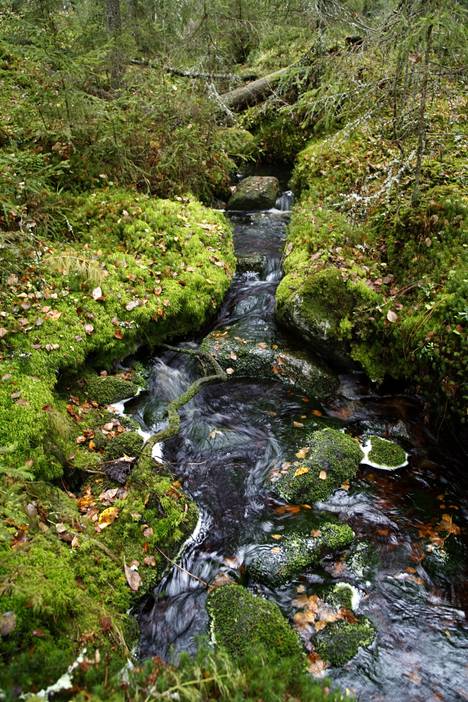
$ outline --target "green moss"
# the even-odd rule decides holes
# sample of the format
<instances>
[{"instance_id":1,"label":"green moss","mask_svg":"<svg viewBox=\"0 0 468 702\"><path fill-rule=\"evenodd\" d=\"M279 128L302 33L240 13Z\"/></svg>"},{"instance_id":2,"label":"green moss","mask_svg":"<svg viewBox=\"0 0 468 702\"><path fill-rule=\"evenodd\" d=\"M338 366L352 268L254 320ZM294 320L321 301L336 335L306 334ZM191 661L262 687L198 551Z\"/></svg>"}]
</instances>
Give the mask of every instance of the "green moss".
<instances>
[{"instance_id":1,"label":"green moss","mask_svg":"<svg viewBox=\"0 0 468 702\"><path fill-rule=\"evenodd\" d=\"M49 410L57 402L54 392L58 371L80 368L90 355L97 366L107 368L117 359L122 359L142 344L152 345L200 327L221 302L235 267L230 226L221 214L208 210L195 201L172 202L150 198L136 192L108 189L75 199L69 222L74 234L64 242L43 241L40 252L24 253L29 275L23 280L14 277L14 283L1 292L2 309L7 313L1 324L9 331L0 341L2 382L0 386L0 445L14 447L4 460L12 467L32 460L32 470L36 475L50 479L59 477L62 471L60 461L51 456ZM115 379L105 379L97 376L90 379L90 400L94 391L103 403L134 394L135 388ZM18 306L25 295L28 302L26 311Z\"/></svg>"},{"instance_id":2,"label":"green moss","mask_svg":"<svg viewBox=\"0 0 468 702\"><path fill-rule=\"evenodd\" d=\"M375 636L375 629L368 619L360 617L358 623L351 623L340 621L330 624L321 632L317 636L314 644L316 650L322 658L334 666L342 666L357 654L359 648L369 646L372 642Z\"/></svg>"},{"instance_id":3,"label":"green moss","mask_svg":"<svg viewBox=\"0 0 468 702\"><path fill-rule=\"evenodd\" d=\"M313 502L326 499L331 493L345 481L353 477L356 473L363 454L357 442L349 436L335 429L327 428L312 433L303 448L304 458L289 463L280 473L273 476L272 485L275 492L287 501L299 503L308 501Z\"/></svg>"},{"instance_id":4,"label":"green moss","mask_svg":"<svg viewBox=\"0 0 468 702\"><path fill-rule=\"evenodd\" d=\"M414 169L407 169L390 190L388 178L400 158L383 120L361 127L355 132L344 130L329 137L311 142L298 156L292 182L302 197L295 206L288 234L286 275L276 292L279 321L294 328L318 351L340 364L351 358L360 364L372 380L380 382L387 376L410 381L417 391L425 394L433 410L464 421L467 360L464 344L468 290L465 273L467 253L464 234L468 220L468 203L463 188L464 169L462 101L440 100L429 109L428 118L444 137L431 143L423 160L418 202L413 202ZM405 146L408 154L415 146L413 136L408 136Z\"/></svg>"},{"instance_id":5,"label":"green moss","mask_svg":"<svg viewBox=\"0 0 468 702\"><path fill-rule=\"evenodd\" d=\"M245 129L234 127L219 130L218 137L220 145L230 158L234 159L237 162L247 161L254 158L256 150L256 139L250 132Z\"/></svg>"},{"instance_id":6,"label":"green moss","mask_svg":"<svg viewBox=\"0 0 468 702\"><path fill-rule=\"evenodd\" d=\"M277 660L288 660L292 669L298 672L304 668L305 658L299 638L283 616L277 605L253 594L241 586L233 584L215 589L209 596L207 604L211 619L214 637L218 646L225 648L234 661L241 665L246 662L257 647L268 649L271 663Z\"/></svg>"},{"instance_id":7,"label":"green moss","mask_svg":"<svg viewBox=\"0 0 468 702\"><path fill-rule=\"evenodd\" d=\"M102 376L94 375L87 375L85 390L90 399L95 401L102 405L106 405L114 403L133 397L138 392L138 386L137 384L115 375Z\"/></svg>"},{"instance_id":8,"label":"green moss","mask_svg":"<svg viewBox=\"0 0 468 702\"><path fill-rule=\"evenodd\" d=\"M140 454L144 443L141 435L133 431L129 431L118 435L109 442L106 447L105 454L106 461L119 458L124 455L132 457L138 457Z\"/></svg>"},{"instance_id":9,"label":"green moss","mask_svg":"<svg viewBox=\"0 0 468 702\"><path fill-rule=\"evenodd\" d=\"M248 569L250 576L254 579L267 582L273 585L282 584L299 574L312 564L316 563L325 555L344 548L352 542L354 534L351 528L347 525L327 523L320 525L319 534L313 538L307 538L297 535L287 536L280 542L272 546L261 546L250 563Z\"/></svg>"},{"instance_id":10,"label":"green moss","mask_svg":"<svg viewBox=\"0 0 468 702\"><path fill-rule=\"evenodd\" d=\"M395 443L383 438L375 436L369 436L367 441L370 442L370 450L367 456L367 461L376 466L393 469L403 466L407 463L407 456L405 451Z\"/></svg>"}]
</instances>

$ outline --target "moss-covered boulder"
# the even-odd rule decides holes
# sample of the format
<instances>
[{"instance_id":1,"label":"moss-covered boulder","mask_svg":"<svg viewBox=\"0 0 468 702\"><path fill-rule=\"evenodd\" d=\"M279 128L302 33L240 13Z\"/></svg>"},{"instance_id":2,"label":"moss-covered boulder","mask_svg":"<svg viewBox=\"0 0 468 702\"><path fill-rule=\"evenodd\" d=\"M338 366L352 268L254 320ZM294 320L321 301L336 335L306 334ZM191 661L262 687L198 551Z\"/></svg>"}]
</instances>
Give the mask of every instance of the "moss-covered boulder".
<instances>
[{"instance_id":1,"label":"moss-covered boulder","mask_svg":"<svg viewBox=\"0 0 468 702\"><path fill-rule=\"evenodd\" d=\"M255 650L265 649L269 652L270 660L289 660L291 667L298 671L304 669L305 659L301 643L296 632L292 629L276 604L253 594L245 588L235 584L231 584L217 588L209 594L207 606L211 619L213 636L218 646L225 648L234 661L241 665L246 662Z\"/></svg>"},{"instance_id":2,"label":"moss-covered boulder","mask_svg":"<svg viewBox=\"0 0 468 702\"><path fill-rule=\"evenodd\" d=\"M137 457L140 455L144 442L142 437L137 431L127 431L118 435L109 442L106 447L105 454L106 461L117 459L123 456L132 457Z\"/></svg>"},{"instance_id":3,"label":"moss-covered boulder","mask_svg":"<svg viewBox=\"0 0 468 702\"><path fill-rule=\"evenodd\" d=\"M350 320L357 308L365 308L378 302L378 297L365 283L348 281L343 278L339 270L331 267L317 268L316 272L312 270L302 277L295 272L286 276L280 284L277 293L277 303L276 314L279 322L299 335L307 341L310 349L338 365L344 367L352 365L352 348L349 342Z\"/></svg>"},{"instance_id":4,"label":"moss-covered boulder","mask_svg":"<svg viewBox=\"0 0 468 702\"><path fill-rule=\"evenodd\" d=\"M137 384L118 375L108 375L102 376L93 374L86 377L85 388L86 393L90 399L95 401L102 405L112 404L132 397L137 393L139 388Z\"/></svg>"},{"instance_id":5,"label":"moss-covered boulder","mask_svg":"<svg viewBox=\"0 0 468 702\"><path fill-rule=\"evenodd\" d=\"M324 555L344 548L353 541L354 533L348 525L325 523L318 530L316 536L308 538L297 535L286 536L281 542L274 545L261 546L256 552L248 567L249 574L253 579L273 585L279 585L289 580L311 565L318 562Z\"/></svg>"},{"instance_id":6,"label":"moss-covered boulder","mask_svg":"<svg viewBox=\"0 0 468 702\"><path fill-rule=\"evenodd\" d=\"M270 176L251 176L242 180L236 188L228 203L228 209L233 210L259 210L272 208L275 204L279 191L279 182L277 178Z\"/></svg>"},{"instance_id":7,"label":"moss-covered boulder","mask_svg":"<svg viewBox=\"0 0 468 702\"><path fill-rule=\"evenodd\" d=\"M271 484L274 492L287 501L296 503L313 502L326 499L329 495L345 481L353 477L356 473L363 455L360 446L352 437L332 428L325 428L308 435L304 446L296 455L296 460L285 463L279 471L275 470L271 477Z\"/></svg>"},{"instance_id":8,"label":"moss-covered boulder","mask_svg":"<svg viewBox=\"0 0 468 702\"><path fill-rule=\"evenodd\" d=\"M375 629L369 620L364 617L359 617L356 622L338 621L332 623L325 627L317 636L314 642L315 649L322 659L328 662L333 666L342 666L357 654L360 647L366 647L371 645L375 636Z\"/></svg>"},{"instance_id":9,"label":"moss-covered boulder","mask_svg":"<svg viewBox=\"0 0 468 702\"><path fill-rule=\"evenodd\" d=\"M303 392L310 396L324 400L334 396L338 388L338 381L335 375L324 365L314 360L306 353L285 348L279 349L275 343L262 341L258 342L254 339L243 337L240 328L235 325L224 331L214 331L203 340L202 349L212 354L225 369L230 369L230 378L234 379L244 377L277 381Z\"/></svg>"},{"instance_id":10,"label":"moss-covered boulder","mask_svg":"<svg viewBox=\"0 0 468 702\"><path fill-rule=\"evenodd\" d=\"M408 456L402 447L394 442L384 438L372 435L368 437L366 442L363 446L364 456L362 460L363 463L377 469L392 471L405 466L408 464Z\"/></svg>"},{"instance_id":11,"label":"moss-covered boulder","mask_svg":"<svg viewBox=\"0 0 468 702\"><path fill-rule=\"evenodd\" d=\"M237 162L250 160L254 157L256 146L256 141L255 136L245 129L237 127L231 127L218 130L217 138L221 147L230 158Z\"/></svg>"}]
</instances>

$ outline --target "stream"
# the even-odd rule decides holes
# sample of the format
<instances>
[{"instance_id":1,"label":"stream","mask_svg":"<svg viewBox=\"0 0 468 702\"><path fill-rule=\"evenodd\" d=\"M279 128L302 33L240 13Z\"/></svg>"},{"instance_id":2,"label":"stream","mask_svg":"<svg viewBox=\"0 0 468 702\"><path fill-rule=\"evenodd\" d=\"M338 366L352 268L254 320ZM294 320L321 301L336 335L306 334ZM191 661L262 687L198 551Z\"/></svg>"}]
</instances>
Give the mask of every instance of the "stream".
<instances>
[{"instance_id":1,"label":"stream","mask_svg":"<svg viewBox=\"0 0 468 702\"><path fill-rule=\"evenodd\" d=\"M466 700L467 642L464 611L467 604L463 566L463 537L467 511L461 492L462 465L430 434L424 424L419 401L404 394L378 393L358 371L340 375L340 389L327 406L278 382L232 377L229 382L206 386L182 411L181 433L163 446L163 456L184 488L197 503L201 517L178 557L178 567L171 567L142 604L138 614L141 630L140 655L174 659L183 651L195 651L198 636L208 633L209 622L205 607L207 592L201 581L210 583L225 574L277 603L288 618L293 622L297 592L313 594L329 583L345 582L353 585L358 613L367 616L378 630L374 643L340 668L325 671L335 684L367 702L381 700ZM362 467L348 489L339 489L324 503L290 512L266 488L266 477L302 439L304 427L336 426L358 436L369 429L398 440L409 453L409 466L392 473ZM235 229L235 244L238 257L261 253L264 259L262 273L237 273L212 328L220 332L235 324L238 336L266 344L295 345L274 323L275 291L282 275L281 260L292 195L286 191L273 210L251 213L229 213ZM243 565L262 542L270 541L272 535L311 530L323 516L348 523L356 533L356 544L346 553L327 558L282 587L273 589L246 580ZM196 358L169 350L151 361L150 390L126 404L126 411L137 419L144 431L153 432L162 426L165 406L201 374ZM197 348L200 340L180 344L188 348ZM312 650L310 639L302 630L306 649Z\"/></svg>"}]
</instances>

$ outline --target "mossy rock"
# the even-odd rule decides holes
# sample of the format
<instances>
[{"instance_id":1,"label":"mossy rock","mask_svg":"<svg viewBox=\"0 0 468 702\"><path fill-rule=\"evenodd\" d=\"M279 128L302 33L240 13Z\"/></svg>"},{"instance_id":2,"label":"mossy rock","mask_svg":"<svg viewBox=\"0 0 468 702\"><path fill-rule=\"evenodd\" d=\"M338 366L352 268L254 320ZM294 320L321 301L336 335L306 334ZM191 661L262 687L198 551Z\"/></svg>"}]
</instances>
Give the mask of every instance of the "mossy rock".
<instances>
[{"instance_id":1,"label":"mossy rock","mask_svg":"<svg viewBox=\"0 0 468 702\"><path fill-rule=\"evenodd\" d=\"M352 348L349 337L351 329L350 319L356 309L377 302L377 295L363 283L353 284L343 279L340 271L332 266L314 272L310 272L302 278L298 278L297 274L286 275L279 287L276 295L277 305L277 318L280 323L298 334L308 342L311 350L339 366L344 367L352 366Z\"/></svg>"},{"instance_id":2,"label":"mossy rock","mask_svg":"<svg viewBox=\"0 0 468 702\"><path fill-rule=\"evenodd\" d=\"M245 588L236 584L230 584L218 588L211 592L208 598L207 607L211 618L213 635L217 645L225 648L234 661L242 667L256 649L266 649L269 653L270 661L289 659L292 668L299 672L304 669L305 658L302 646L297 633L292 629L276 604L253 594Z\"/></svg>"},{"instance_id":3,"label":"mossy rock","mask_svg":"<svg viewBox=\"0 0 468 702\"><path fill-rule=\"evenodd\" d=\"M217 137L221 146L228 156L236 161L247 161L253 159L256 149L256 140L253 134L245 129L234 127L218 130Z\"/></svg>"},{"instance_id":4,"label":"mossy rock","mask_svg":"<svg viewBox=\"0 0 468 702\"><path fill-rule=\"evenodd\" d=\"M257 273L261 275L265 273L267 262L267 258L261 254L250 254L237 257L237 264L236 271L237 273L252 272Z\"/></svg>"},{"instance_id":5,"label":"mossy rock","mask_svg":"<svg viewBox=\"0 0 468 702\"><path fill-rule=\"evenodd\" d=\"M312 538L307 538L297 535L287 536L280 543L260 547L248 567L249 575L254 579L274 585L279 585L291 579L313 564L318 562L323 556L344 548L352 542L354 534L351 528L347 525L327 523L320 526L320 534Z\"/></svg>"},{"instance_id":6,"label":"mossy rock","mask_svg":"<svg viewBox=\"0 0 468 702\"><path fill-rule=\"evenodd\" d=\"M247 211L269 209L275 205L279 192L279 182L277 178L270 176L251 176L242 180L236 188L228 203L228 209L233 210L242 210Z\"/></svg>"},{"instance_id":7,"label":"mossy rock","mask_svg":"<svg viewBox=\"0 0 468 702\"><path fill-rule=\"evenodd\" d=\"M364 454L363 463L374 468L391 471L408 465L407 455L403 448L392 441L373 435L367 438L367 440L363 447Z\"/></svg>"},{"instance_id":8,"label":"mossy rock","mask_svg":"<svg viewBox=\"0 0 468 702\"><path fill-rule=\"evenodd\" d=\"M133 431L129 431L118 435L109 442L105 451L105 456L106 460L110 460L117 459L125 455L131 457L137 457L140 455L144 442L140 434Z\"/></svg>"},{"instance_id":9,"label":"mossy rock","mask_svg":"<svg viewBox=\"0 0 468 702\"><path fill-rule=\"evenodd\" d=\"M270 380L282 383L312 397L324 400L334 397L338 388L338 378L323 364L318 362L305 353L285 348L278 349L276 344L263 341L257 343L254 339L246 339L242 337L242 333L237 325L233 325L227 332L214 331L203 340L201 348L215 357L223 368L230 368L234 371L229 377L234 380L241 377Z\"/></svg>"},{"instance_id":10,"label":"mossy rock","mask_svg":"<svg viewBox=\"0 0 468 702\"><path fill-rule=\"evenodd\" d=\"M106 405L114 403L133 397L138 391L138 385L119 376L113 375L102 376L94 375L89 375L86 379L86 392L89 398L97 402L102 405Z\"/></svg>"},{"instance_id":11,"label":"mossy rock","mask_svg":"<svg viewBox=\"0 0 468 702\"><path fill-rule=\"evenodd\" d=\"M287 501L295 503L314 502L325 499L345 481L351 479L356 473L363 455L359 445L353 438L335 429L325 428L308 435L302 451L305 457L287 464L280 473L276 472L271 479L272 488L281 497Z\"/></svg>"},{"instance_id":12,"label":"mossy rock","mask_svg":"<svg viewBox=\"0 0 468 702\"><path fill-rule=\"evenodd\" d=\"M333 666L342 666L354 657L357 653L360 647L366 647L371 645L375 636L375 629L369 620L364 617L359 617L358 622L354 623L343 621L334 622L325 627L317 636L314 642L315 649L322 659L328 662Z\"/></svg>"}]
</instances>

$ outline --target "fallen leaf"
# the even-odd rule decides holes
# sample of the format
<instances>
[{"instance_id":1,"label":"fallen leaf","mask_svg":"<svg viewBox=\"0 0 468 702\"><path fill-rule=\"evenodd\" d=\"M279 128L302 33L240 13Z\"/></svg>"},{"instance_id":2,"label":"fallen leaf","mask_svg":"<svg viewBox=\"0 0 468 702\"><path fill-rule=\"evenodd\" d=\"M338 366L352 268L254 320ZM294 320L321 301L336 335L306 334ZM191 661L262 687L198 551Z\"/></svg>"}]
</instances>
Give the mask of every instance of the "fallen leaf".
<instances>
[{"instance_id":1,"label":"fallen leaf","mask_svg":"<svg viewBox=\"0 0 468 702\"><path fill-rule=\"evenodd\" d=\"M138 571L136 566L127 566L124 562L124 571L127 582L130 587L134 592L138 591L142 583L142 579Z\"/></svg>"},{"instance_id":2,"label":"fallen leaf","mask_svg":"<svg viewBox=\"0 0 468 702\"><path fill-rule=\"evenodd\" d=\"M311 471L310 470L308 467L302 466L295 470L294 477L298 477L302 475L306 474Z\"/></svg>"},{"instance_id":3,"label":"fallen leaf","mask_svg":"<svg viewBox=\"0 0 468 702\"><path fill-rule=\"evenodd\" d=\"M231 375L235 373L235 370L232 368L230 367L226 369L226 373L227 375Z\"/></svg>"},{"instance_id":4,"label":"fallen leaf","mask_svg":"<svg viewBox=\"0 0 468 702\"><path fill-rule=\"evenodd\" d=\"M322 412L320 410L316 409L315 409L311 411L313 415L318 417L322 416Z\"/></svg>"},{"instance_id":5,"label":"fallen leaf","mask_svg":"<svg viewBox=\"0 0 468 702\"><path fill-rule=\"evenodd\" d=\"M16 628L16 624L17 622L15 613L11 611L7 611L0 615L0 636L5 637L12 633Z\"/></svg>"},{"instance_id":6,"label":"fallen leaf","mask_svg":"<svg viewBox=\"0 0 468 702\"><path fill-rule=\"evenodd\" d=\"M294 420L292 424L294 428L303 428L304 426L304 424L300 422Z\"/></svg>"},{"instance_id":7,"label":"fallen leaf","mask_svg":"<svg viewBox=\"0 0 468 702\"><path fill-rule=\"evenodd\" d=\"M272 534L271 537L272 539L277 540L277 541L282 539L284 535L280 534L275 533L277 534Z\"/></svg>"},{"instance_id":8,"label":"fallen leaf","mask_svg":"<svg viewBox=\"0 0 468 702\"><path fill-rule=\"evenodd\" d=\"M230 354L230 358L233 360L237 360L237 358L238 358L236 353L232 351Z\"/></svg>"},{"instance_id":9,"label":"fallen leaf","mask_svg":"<svg viewBox=\"0 0 468 702\"><path fill-rule=\"evenodd\" d=\"M0 327L0 338L2 338L6 336L9 333L7 329L3 327Z\"/></svg>"},{"instance_id":10,"label":"fallen leaf","mask_svg":"<svg viewBox=\"0 0 468 702\"><path fill-rule=\"evenodd\" d=\"M318 477L322 480L326 480L328 476L327 477L327 472L325 470L321 470Z\"/></svg>"},{"instance_id":11,"label":"fallen leaf","mask_svg":"<svg viewBox=\"0 0 468 702\"><path fill-rule=\"evenodd\" d=\"M118 516L119 512L119 508L115 507L109 507L104 510L99 515L98 519L98 523L101 529L103 529L113 523Z\"/></svg>"},{"instance_id":12,"label":"fallen leaf","mask_svg":"<svg viewBox=\"0 0 468 702\"><path fill-rule=\"evenodd\" d=\"M150 566L152 567L156 567L156 560L154 556L146 556L144 559L144 565Z\"/></svg>"},{"instance_id":13,"label":"fallen leaf","mask_svg":"<svg viewBox=\"0 0 468 702\"><path fill-rule=\"evenodd\" d=\"M309 447L305 447L301 449L294 455L299 459L305 459L310 451L310 449Z\"/></svg>"},{"instance_id":14,"label":"fallen leaf","mask_svg":"<svg viewBox=\"0 0 468 702\"><path fill-rule=\"evenodd\" d=\"M93 333L94 331L94 326L91 324L88 323L84 325L84 329L87 334L89 335Z\"/></svg>"},{"instance_id":15,"label":"fallen leaf","mask_svg":"<svg viewBox=\"0 0 468 702\"><path fill-rule=\"evenodd\" d=\"M392 310L388 310L386 317L389 322L394 323L397 321L398 317L398 315Z\"/></svg>"}]
</instances>

